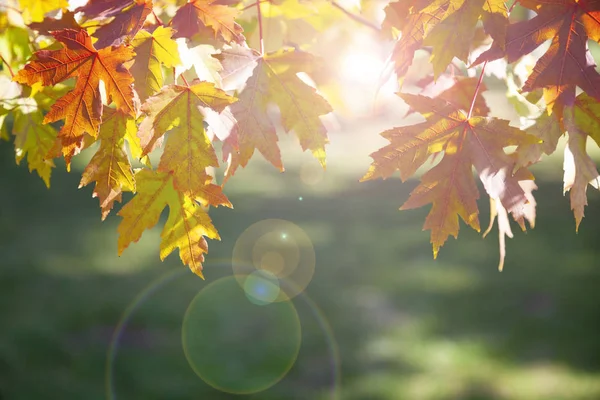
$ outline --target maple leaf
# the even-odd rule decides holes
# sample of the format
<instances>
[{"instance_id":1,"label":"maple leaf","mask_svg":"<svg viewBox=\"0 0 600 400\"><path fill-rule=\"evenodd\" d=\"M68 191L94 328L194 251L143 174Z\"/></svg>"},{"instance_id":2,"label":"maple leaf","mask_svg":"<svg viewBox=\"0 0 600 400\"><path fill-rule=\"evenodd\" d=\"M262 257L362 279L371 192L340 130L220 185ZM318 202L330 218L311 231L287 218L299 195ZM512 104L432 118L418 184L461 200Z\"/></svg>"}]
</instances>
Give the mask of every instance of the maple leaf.
<instances>
[{"instance_id":1,"label":"maple leaf","mask_svg":"<svg viewBox=\"0 0 600 400\"><path fill-rule=\"evenodd\" d=\"M215 38L220 38L227 43L235 42L240 44L244 42L243 29L235 20L239 13L237 9L220 4L215 0L192 0L187 3L178 9L172 20L172 25L176 32L175 38L183 37L190 38L196 34L208 28L213 32Z\"/></svg>"},{"instance_id":2,"label":"maple leaf","mask_svg":"<svg viewBox=\"0 0 600 400\"><path fill-rule=\"evenodd\" d=\"M433 46L431 60L436 78L440 76L445 70L455 56L466 63L475 34L477 22L482 18L484 27L494 38L496 43L503 44L506 34L506 28L508 24L508 14L503 0L449 0L448 8L441 22L432 27L423 41L423 45Z\"/></svg>"},{"instance_id":3,"label":"maple leaf","mask_svg":"<svg viewBox=\"0 0 600 400\"><path fill-rule=\"evenodd\" d=\"M412 107L425 116L426 122L411 126L395 128L381 134L392 143L371 155L374 162L362 180L388 177L398 169L403 181L413 175L432 155L443 152L443 156L438 164L423 175L420 183L400 209L416 208L431 203L432 208L425 222L424 229L430 229L434 258L450 235L457 237L459 228L458 220L459 216L476 231L480 230L476 200L480 197L471 171L474 166L485 189L489 196L499 200L503 206L523 228L524 207L527 203L527 198L517 179L512 173L515 163L513 159L503 151L506 146L520 146L540 141L536 138L510 126L507 121L488 117L467 117L466 111L441 98L430 98L418 95L400 94L402 98Z\"/></svg>"},{"instance_id":4,"label":"maple leaf","mask_svg":"<svg viewBox=\"0 0 600 400\"><path fill-rule=\"evenodd\" d=\"M278 169L283 170L275 126L268 116L267 109L270 104L276 105L280 111L283 128L287 132L294 131L303 150L310 150L320 163L325 166L325 146L328 142L326 129L319 117L332 111L331 107L324 98L319 95L314 88L306 84L296 74L300 72L310 72L314 70L315 58L308 53L292 50L282 50L261 56L249 49L238 46L224 51L215 56L220 60L224 68L222 75L224 88L231 81L239 81L240 76L251 74L238 96L239 100L229 108L236 121L224 147L224 159L231 157L228 176L233 175L238 166L245 167L256 149Z\"/></svg>"},{"instance_id":5,"label":"maple leaf","mask_svg":"<svg viewBox=\"0 0 600 400\"><path fill-rule=\"evenodd\" d=\"M59 50L42 50L35 53L33 58L13 79L19 83L31 85L39 83L45 86L53 85L70 78L77 78L74 89L56 101L44 118L44 123L54 122L64 118L65 122L58 135L62 144L62 152L69 167L72 156L82 150L85 133L96 138L101 121L102 107L99 87L100 81L104 82L108 102L114 102L117 109L133 116L135 112L133 102L132 77L122 64L132 58L134 54L130 48L122 47L104 49L97 51L92 44L89 35L83 30L67 29L53 32L54 38L63 44L63 48Z\"/></svg>"},{"instance_id":6,"label":"maple leaf","mask_svg":"<svg viewBox=\"0 0 600 400\"><path fill-rule=\"evenodd\" d=\"M202 263L208 250L208 246L205 237L220 240L218 233L206 211L202 209L201 204L216 206L222 205L232 207L222 192L219 186L211 184L209 180L204 183L205 189L201 198L190 197L175 189L172 174L164 172L142 169L136 173L135 178L137 186L137 193L117 214L123 218L118 227L118 248L119 256L131 242L137 242L144 231L156 225L165 207L169 206L169 216L161 234L160 257L162 261L177 248L179 248L180 259L196 274L202 277Z\"/></svg>"},{"instance_id":7,"label":"maple leaf","mask_svg":"<svg viewBox=\"0 0 600 400\"><path fill-rule=\"evenodd\" d=\"M82 29L75 19L75 12L67 11L62 14L61 19L57 19L52 17L46 17L40 22L34 22L28 25L32 29L37 31L41 34L47 35L51 35L51 31L66 29Z\"/></svg>"},{"instance_id":8,"label":"maple leaf","mask_svg":"<svg viewBox=\"0 0 600 400\"><path fill-rule=\"evenodd\" d=\"M587 47L588 38L600 42L600 0L556 0L550 1L526 0L519 3L536 12L536 16L530 20L518 22L510 25L506 35L505 46L496 40L490 49L479 56L473 65L507 56L508 62L513 62L534 50L547 40L552 40L550 47L535 65L522 90L526 92L539 88L545 88L544 97L549 111L553 110L560 114L563 107L574 102L576 85L592 96L600 100L600 75L596 70L596 65Z\"/></svg>"},{"instance_id":9,"label":"maple leaf","mask_svg":"<svg viewBox=\"0 0 600 400\"><path fill-rule=\"evenodd\" d=\"M478 84L480 94L488 89L483 82L478 82L478 79L474 77L456 77L454 78L448 78L454 84L441 92L435 91L439 83L432 82L430 86L426 86L420 94L442 99L452 104L458 109L469 110L474 92ZM473 115L486 116L490 111L483 96L477 96L473 108ZM409 108L407 114L417 111Z\"/></svg>"},{"instance_id":10,"label":"maple leaf","mask_svg":"<svg viewBox=\"0 0 600 400\"><path fill-rule=\"evenodd\" d=\"M50 187L50 177L54 164L52 160L46 160L46 154L51 148L55 141L57 133L51 126L42 124L42 113L38 110L26 110L30 112L24 112L19 109L14 112L14 123L12 132L15 137L16 161L18 165L27 155L27 161L30 173L35 170L42 179L48 188Z\"/></svg>"},{"instance_id":11,"label":"maple leaf","mask_svg":"<svg viewBox=\"0 0 600 400\"><path fill-rule=\"evenodd\" d=\"M134 63L129 69L135 79L134 87L139 96L141 101L144 101L150 96L159 91L163 86L164 79L161 64L170 69L181 63L176 42L170 38L174 31L170 28L160 26L151 33L145 30L140 30L131 42L135 50L136 54Z\"/></svg>"},{"instance_id":12,"label":"maple leaf","mask_svg":"<svg viewBox=\"0 0 600 400\"><path fill-rule=\"evenodd\" d=\"M151 13L153 4L151 0L135 0L131 1L113 0L90 0L85 6L79 7L76 11L81 12L92 18L104 18L115 17L111 22L98 28L92 35L98 39L94 45L98 50L112 45L120 45L127 39L132 39L142 27L148 15Z\"/></svg>"},{"instance_id":13,"label":"maple leaf","mask_svg":"<svg viewBox=\"0 0 600 400\"><path fill-rule=\"evenodd\" d=\"M506 253L506 237L513 238L513 233L511 228L507 210L503 206L500 200L496 198L490 197L490 223L483 235L484 239L488 235L492 228L495 220L498 219L499 240L500 258L498 268L499 272L503 270ZM533 177L529 171L525 169L520 169L514 175L525 194L527 202L524 206L523 216L529 223L531 228L535 228L536 208L536 202L532 192L538 188L533 181Z\"/></svg>"},{"instance_id":14,"label":"maple leaf","mask_svg":"<svg viewBox=\"0 0 600 400\"><path fill-rule=\"evenodd\" d=\"M172 173L174 187L179 191L191 197L199 196L206 187L205 182L208 176L205 171L207 167L218 167L218 161L210 139L203 125L210 110L220 112L227 106L236 100L209 82L194 81L190 86L169 85L156 95L152 97L142 106L142 110L147 116L140 125L138 136L140 137L144 155L150 153L161 141L166 132L170 130L168 139L158 167L158 171Z\"/></svg>"},{"instance_id":15,"label":"maple leaf","mask_svg":"<svg viewBox=\"0 0 600 400\"><path fill-rule=\"evenodd\" d=\"M565 108L564 121L565 128L568 132L568 142L565 148L564 169L564 192L570 191L571 210L572 208L576 221L576 229L577 231L584 215L584 209L587 204L587 197L586 192L588 184L596 189L600 188L600 178L595 163L588 154L586 150L587 137L591 137L600 146L600 103L590 96L581 93L577 98L574 106Z\"/></svg>"},{"instance_id":16,"label":"maple leaf","mask_svg":"<svg viewBox=\"0 0 600 400\"><path fill-rule=\"evenodd\" d=\"M122 191L135 191L135 183L131 166L124 144L126 139L134 143L139 140L136 136L137 129L133 117L110 108L104 108L103 122L99 132L100 146L84 170L79 187L85 186L92 182L96 183L92 197L98 197L100 202L102 221L106 218L113 207L115 201L122 201Z\"/></svg>"},{"instance_id":17,"label":"maple leaf","mask_svg":"<svg viewBox=\"0 0 600 400\"><path fill-rule=\"evenodd\" d=\"M570 202L575 218L577 231L584 216L584 209L587 204L587 198L586 193L588 184L598 189L600 181L595 163L586 150L587 137L591 138L600 146L600 102L586 93L582 93L576 97L573 105L565 107L562 121L557 115L544 113L537 119L535 124L528 128L527 132L541 139L544 142L522 146L517 153L518 165L525 166L538 162L543 154L550 155L556 151L559 140L566 130L568 137L564 153L564 193L570 191Z\"/></svg>"},{"instance_id":18,"label":"maple leaf","mask_svg":"<svg viewBox=\"0 0 600 400\"><path fill-rule=\"evenodd\" d=\"M416 51L422 47L424 39L431 29L436 25L447 10L447 4L443 4L438 7L431 10L414 10L410 15L406 15L400 27L401 35L393 48L392 56L395 66L395 71L401 84L403 79L412 63ZM411 0L413 4L418 0Z\"/></svg>"},{"instance_id":19,"label":"maple leaf","mask_svg":"<svg viewBox=\"0 0 600 400\"><path fill-rule=\"evenodd\" d=\"M62 8L66 8L68 4L67 0L19 0L19 3L23 12L24 19L33 22L40 22L44 20L44 16L48 13Z\"/></svg>"}]
</instances>

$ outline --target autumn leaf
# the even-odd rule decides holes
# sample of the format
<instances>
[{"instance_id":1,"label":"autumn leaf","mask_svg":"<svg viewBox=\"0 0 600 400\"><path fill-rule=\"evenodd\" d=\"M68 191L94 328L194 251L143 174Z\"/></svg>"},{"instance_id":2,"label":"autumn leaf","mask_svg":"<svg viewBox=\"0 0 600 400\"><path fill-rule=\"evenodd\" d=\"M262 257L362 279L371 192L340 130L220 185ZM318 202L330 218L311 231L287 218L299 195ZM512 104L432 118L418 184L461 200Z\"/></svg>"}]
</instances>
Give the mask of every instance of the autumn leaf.
<instances>
[{"instance_id":1,"label":"autumn leaf","mask_svg":"<svg viewBox=\"0 0 600 400\"><path fill-rule=\"evenodd\" d=\"M219 4L217 0L192 0L187 3L178 9L172 20L172 25L176 32L175 38L184 37L189 38L209 27L215 38L219 38L223 40L227 43L235 42L240 44L244 42L243 29L235 20L239 13L237 9L224 5Z\"/></svg>"},{"instance_id":2,"label":"autumn leaf","mask_svg":"<svg viewBox=\"0 0 600 400\"><path fill-rule=\"evenodd\" d=\"M494 37L496 43L503 43L506 33L506 27L508 23L508 14L503 0L449 0L448 9L441 22L437 23L428 33L422 44L433 47L431 59L436 79L441 75L455 56L467 64L470 49L475 35L476 26L479 20L483 19L484 29Z\"/></svg>"},{"instance_id":3,"label":"autumn leaf","mask_svg":"<svg viewBox=\"0 0 600 400\"><path fill-rule=\"evenodd\" d=\"M151 98L142 106L142 110L147 116L140 125L138 134L141 140L144 155L149 154L162 140L166 132L170 133L158 166L158 171L165 172L171 172L175 189L191 197L201 196L206 187L205 182L207 175L205 171L207 167L218 167L218 160L211 141L203 125L210 111L220 112L227 106L236 100L216 87L212 83L196 81L189 86L170 85L166 87L159 93Z\"/></svg>"},{"instance_id":4,"label":"autumn leaf","mask_svg":"<svg viewBox=\"0 0 600 400\"><path fill-rule=\"evenodd\" d=\"M156 225L165 207L169 206L169 216L161 234L160 257L162 261L178 247L181 260L186 265L196 274L202 277L202 264L204 260L204 255L209 250L205 237L220 240L218 233L206 211L202 208L201 204L216 206L222 205L230 207L231 205L221 191L219 186L211 184L210 181L204 182L205 189L201 198L190 197L175 189L172 174L164 172L142 169L134 175L137 186L137 193L117 214L123 218L118 227L118 249L119 255L128 247L131 242L137 242L144 231Z\"/></svg>"},{"instance_id":5,"label":"autumn leaf","mask_svg":"<svg viewBox=\"0 0 600 400\"><path fill-rule=\"evenodd\" d=\"M223 66L222 78L224 86L231 80L251 74L238 96L239 100L231 106L231 111L237 123L233 127L224 149L224 159L232 158L228 171L228 176L233 175L238 166L245 167L256 149L278 169L283 170L276 129L268 114L268 106L272 104L277 106L280 112L283 129L287 132L294 131L303 150L310 150L320 163L325 167L325 146L328 142L326 129L319 117L332 111L331 107L324 98L319 95L314 88L306 84L296 75L300 72L312 72L316 60L308 53L291 50L283 50L261 56L249 49L241 47L234 47L217 55Z\"/></svg>"},{"instance_id":6,"label":"autumn leaf","mask_svg":"<svg viewBox=\"0 0 600 400\"><path fill-rule=\"evenodd\" d=\"M83 141L86 133L96 138L101 121L102 107L99 87L100 81L104 82L108 102L114 102L117 109L129 115L135 116L132 85L133 79L129 72L123 67L123 63L131 59L134 53L130 48L124 47L109 48L98 51L92 46L91 39L85 31L67 29L51 33L64 46L59 50L42 50L35 53L33 58L13 79L20 83L30 85L37 83L47 86L56 84L70 78L77 78L74 89L54 103L42 122L49 123L64 119L65 123L58 135L62 144L62 151L68 166L72 157L83 148Z\"/></svg>"},{"instance_id":7,"label":"autumn leaf","mask_svg":"<svg viewBox=\"0 0 600 400\"><path fill-rule=\"evenodd\" d=\"M87 16L93 19L101 19L115 17L112 21L98 28L92 35L98 39L94 45L96 49L101 49L113 45L121 45L125 40L133 38L142 27L148 15L151 13L153 4L151 0L135 0L131 1L113 0L91 0L85 5L79 8L75 11L82 12Z\"/></svg>"},{"instance_id":8,"label":"autumn leaf","mask_svg":"<svg viewBox=\"0 0 600 400\"><path fill-rule=\"evenodd\" d=\"M46 17L40 22L35 22L28 25L31 29L38 31L40 34L47 35L51 35L51 31L66 29L82 29L75 19L75 12L67 11L62 14L60 20L52 17Z\"/></svg>"},{"instance_id":9,"label":"autumn leaf","mask_svg":"<svg viewBox=\"0 0 600 400\"><path fill-rule=\"evenodd\" d=\"M543 56L536 63L522 90L526 92L539 88L545 88L545 100L549 111L554 110L560 114L563 107L573 103L575 96L575 87L578 86L591 96L600 100L600 75L596 70L596 65L587 47L588 38L600 42L600 2L595 0L558 0L550 1L529 0L519 2L524 6L534 11L538 14L530 20L510 24L506 36L505 48L499 41L495 41L490 49L479 56L473 65L507 56L508 62L513 62L530 53L547 40L552 40L550 46Z\"/></svg>"},{"instance_id":10,"label":"autumn leaf","mask_svg":"<svg viewBox=\"0 0 600 400\"><path fill-rule=\"evenodd\" d=\"M500 258L498 266L499 271L503 270L506 253L506 237L513 238L513 233L511 228L507 210L503 206L499 199L490 197L490 223L483 235L484 239L492 229L496 218L498 221ZM531 228L535 228L536 208L536 202L532 192L538 188L533 181L533 177L530 172L525 169L520 169L514 175L525 194L527 201L523 208L523 213L524 217L529 223Z\"/></svg>"},{"instance_id":11,"label":"autumn leaf","mask_svg":"<svg viewBox=\"0 0 600 400\"><path fill-rule=\"evenodd\" d=\"M499 200L504 208L511 213L523 228L524 208L527 203L527 198L517 179L512 173L515 162L503 149L509 146L519 146L540 141L536 138L510 126L507 121L488 117L468 117L466 111L440 98L429 98L418 95L401 94L402 98L412 107L425 116L426 122L410 126L392 129L381 134L392 143L372 154L373 164L362 180L388 177L399 169L402 180L406 180L434 154L444 152L440 162L423 175L420 183L400 209L404 210L419 207L432 203L432 208L425 222L424 229L431 230L434 258L450 235L457 237L459 229L458 216L476 231L480 230L476 200L480 197L471 171L474 166L485 189L489 196Z\"/></svg>"},{"instance_id":12,"label":"autumn leaf","mask_svg":"<svg viewBox=\"0 0 600 400\"><path fill-rule=\"evenodd\" d=\"M401 35L394 47L392 54L392 59L395 65L395 70L401 84L403 79L412 63L416 51L420 49L423 45L423 41L426 36L431 30L440 20L447 10L447 4L443 4L436 8L420 12L421 10L413 11L406 19L402 21L402 25L397 27L401 30ZM417 0L410 0L415 4Z\"/></svg>"},{"instance_id":13,"label":"autumn leaf","mask_svg":"<svg viewBox=\"0 0 600 400\"><path fill-rule=\"evenodd\" d=\"M431 86L426 86L420 94L424 96L427 92L428 97L435 97L446 101L451 104L456 108L465 110L469 110L474 93L479 83L479 92L484 92L488 89L483 82L478 82L478 79L474 77L456 77L454 78L447 78L454 82L450 87L440 92L436 92L436 85L433 81ZM490 111L483 96L478 96L475 100L473 111L474 115L487 116ZM410 107L407 114L417 111Z\"/></svg>"},{"instance_id":14,"label":"autumn leaf","mask_svg":"<svg viewBox=\"0 0 600 400\"><path fill-rule=\"evenodd\" d=\"M104 108L103 122L99 132L100 146L84 170L79 187L85 186L92 182L96 183L92 197L98 197L100 202L102 221L106 218L113 207L115 201L121 201L123 191L135 192L135 183L131 166L125 147L125 139L132 140L138 140L135 134L137 130L134 119L128 115L110 108Z\"/></svg>"},{"instance_id":15,"label":"autumn leaf","mask_svg":"<svg viewBox=\"0 0 600 400\"><path fill-rule=\"evenodd\" d=\"M576 105L565 109L564 120L565 127L568 132L568 142L565 149L564 168L564 192L570 191L571 210L572 208L576 221L577 231L584 216L584 208L588 205L586 192L588 184L596 189L600 188L600 178L595 163L586 151L587 137L591 138L600 146L600 103L590 96L582 94L577 97Z\"/></svg>"},{"instance_id":16,"label":"autumn leaf","mask_svg":"<svg viewBox=\"0 0 600 400\"><path fill-rule=\"evenodd\" d=\"M50 178L52 170L55 166L52 160L46 160L46 154L51 148L55 141L57 133L51 126L42 124L43 114L38 110L25 110L29 112L24 112L19 108L14 115L14 123L12 131L15 138L16 161L18 165L26 156L28 167L30 172L36 171L49 189L50 185ZM26 109L29 107L22 107Z\"/></svg>"},{"instance_id":17,"label":"autumn leaf","mask_svg":"<svg viewBox=\"0 0 600 400\"><path fill-rule=\"evenodd\" d=\"M67 7L69 3L65 0L19 0L19 3L23 11L23 15L25 20L31 22L39 22L43 21L46 14L52 11Z\"/></svg>"},{"instance_id":18,"label":"autumn leaf","mask_svg":"<svg viewBox=\"0 0 600 400\"><path fill-rule=\"evenodd\" d=\"M134 87L139 96L141 101L144 101L150 96L159 91L163 86L164 81L162 67L172 68L181 63L179 56L177 44L171 37L174 31L171 28L159 26L155 31L151 33L145 30L140 30L131 42L136 54L134 58L135 62L129 69L134 78Z\"/></svg>"}]
</instances>

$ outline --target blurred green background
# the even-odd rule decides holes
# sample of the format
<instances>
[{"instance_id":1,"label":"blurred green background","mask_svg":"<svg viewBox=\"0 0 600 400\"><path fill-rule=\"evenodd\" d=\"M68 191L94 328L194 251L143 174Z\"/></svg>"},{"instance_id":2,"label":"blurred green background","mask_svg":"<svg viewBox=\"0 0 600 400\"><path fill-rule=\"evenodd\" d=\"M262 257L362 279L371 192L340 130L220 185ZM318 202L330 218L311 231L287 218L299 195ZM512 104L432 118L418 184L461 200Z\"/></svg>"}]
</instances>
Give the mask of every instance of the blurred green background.
<instances>
[{"instance_id":1,"label":"blurred green background","mask_svg":"<svg viewBox=\"0 0 600 400\"><path fill-rule=\"evenodd\" d=\"M77 161L69 175L62 164L55 170L50 191L24 166L16 167L11 144L0 144L0 399L103 399L110 394L117 399L220 399L237 398L270 399L600 399L600 266L597 261L600 213L598 192L590 190L586 217L576 235L568 198L562 196L561 154L538 167L538 220L536 228L509 241L504 273L497 272L498 253L497 230L486 239L463 226L458 241L450 240L433 261L427 232L421 230L427 210L397 211L417 181L401 184L399 178L358 184L369 163L368 154L384 143L376 133L398 122L383 118L344 122L332 135L327 172L286 138L282 144L287 170L283 175L257 157L225 187L235 208L210 210L223 241L209 243L204 282L188 271L174 254L161 263L157 254L163 221L118 258L116 227L120 219L113 214L103 223L91 187L76 189L87 154ZM205 334L206 361L213 372L227 374L232 389L250 375L270 380L282 345L294 346L295 335L301 337L300 349L289 372L275 385L252 395L238 396L216 390L199 378L189 366L182 345L182 323L187 307L201 289L231 274L231 252L238 237L252 224L270 218L286 219L300 226L312 240L316 256L315 274L304 294L293 299L301 331L293 323L293 307L280 310L282 317L265 317L259 305L247 312L237 295L204 299L217 310L205 318L195 315L199 337ZM114 332L129 306L129 312L107 372L107 358ZM481 222L485 227L489 213L486 197L480 200ZM261 364L249 371L244 369L250 362L248 349ZM114 378L107 390L106 373Z\"/></svg>"}]
</instances>

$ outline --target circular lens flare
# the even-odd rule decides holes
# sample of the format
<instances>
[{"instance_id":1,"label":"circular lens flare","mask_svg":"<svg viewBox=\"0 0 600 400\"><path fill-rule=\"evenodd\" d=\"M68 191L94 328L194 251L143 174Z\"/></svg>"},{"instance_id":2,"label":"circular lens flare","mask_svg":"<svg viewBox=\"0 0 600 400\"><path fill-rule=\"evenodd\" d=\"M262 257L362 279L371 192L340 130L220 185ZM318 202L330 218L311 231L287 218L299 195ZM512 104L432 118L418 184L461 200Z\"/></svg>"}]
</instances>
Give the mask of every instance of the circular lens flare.
<instances>
[{"instance_id":1,"label":"circular lens flare","mask_svg":"<svg viewBox=\"0 0 600 400\"><path fill-rule=\"evenodd\" d=\"M267 280L274 287L272 278L278 280L278 295L273 301L277 302L289 300L303 291L311 281L315 268L315 255L312 243L307 234L298 226L288 221L276 219L267 219L254 224L244 231L237 241L233 250L232 265L234 275L237 279L240 286L246 290L246 285L250 285L258 278ZM265 274L256 276L248 282L249 277L257 271ZM275 292L271 289L269 295Z\"/></svg>"},{"instance_id":2,"label":"circular lens flare","mask_svg":"<svg viewBox=\"0 0 600 400\"><path fill-rule=\"evenodd\" d=\"M244 290L249 300L255 304L260 305L264 305L272 303L279 297L280 289L279 281L275 275L267 271L255 271L248 275L244 284Z\"/></svg>"},{"instance_id":3,"label":"circular lens flare","mask_svg":"<svg viewBox=\"0 0 600 400\"><path fill-rule=\"evenodd\" d=\"M293 304L289 301L258 305L255 301L249 301L250 297L246 291L241 289L234 277L224 277L208 285L195 296L184 315L182 334L184 353L192 369L207 384L221 391L236 394L249 394L261 392L276 384L288 373L297 358L301 341L301 329L298 314ZM267 279L252 277L258 281L259 286L265 283Z\"/></svg>"}]
</instances>

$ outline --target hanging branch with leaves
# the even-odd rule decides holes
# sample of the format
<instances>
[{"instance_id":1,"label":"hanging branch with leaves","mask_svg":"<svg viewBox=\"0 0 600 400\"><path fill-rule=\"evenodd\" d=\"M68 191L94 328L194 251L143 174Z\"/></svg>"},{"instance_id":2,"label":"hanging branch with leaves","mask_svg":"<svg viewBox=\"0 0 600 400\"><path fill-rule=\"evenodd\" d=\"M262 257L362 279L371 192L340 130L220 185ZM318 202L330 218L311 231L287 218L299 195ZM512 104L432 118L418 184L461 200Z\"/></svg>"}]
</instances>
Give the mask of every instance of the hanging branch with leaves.
<instances>
[{"instance_id":1,"label":"hanging branch with leaves","mask_svg":"<svg viewBox=\"0 0 600 400\"><path fill-rule=\"evenodd\" d=\"M389 59L402 90L398 95L425 120L415 125L389 129L381 134L391 143L372 154L373 163L362 180L391 177L397 170L404 182L432 160L402 210L432 205L423 227L431 232L434 258L449 236L458 237L459 219L480 232L477 180L481 183L492 205L490 228L498 218L501 269L505 258L505 236L512 237L509 213L522 229L535 224L534 177L529 168L557 150L560 137L566 134L564 190L569 193L577 229L585 213L587 184L598 188L598 170L585 148L588 136L600 144L600 78L587 41L600 41L600 0L520 0L509 7L501 0L404 0L388 3L381 25L335 1L271 0L192 0L182 4L168 0L92 0L77 8L68 8L68 1L11 0L0 6L0 81L5 88L0 95L0 138L14 141L17 163L24 159L49 187L55 158L63 157L69 170L72 159L94 144L96 151L82 175L80 188L94 183L93 196L99 199L102 219L106 219L126 191L134 194L119 210L119 254L157 223L162 212L168 205L168 218L161 233L160 256L161 260L178 248L181 261L200 277L209 239L220 239L206 208L231 205L224 192L227 181L258 152L279 171L284 170L276 123L269 115L273 106L279 112L282 131L295 134L302 149L309 152L325 168L328 133L322 118L334 110L324 95L301 76L319 77L325 64L300 41L284 40L274 47L264 21L277 21L278 28L293 20L321 27L344 21L368 28L382 40L395 42ZM489 65L502 61L508 96L525 122L522 129L492 115L482 95ZM434 97L404 91L414 58L426 51L433 71L412 84ZM226 165L223 182L217 184L210 170ZM518 76L516 64L531 62L529 73ZM155 152L160 155L156 167L149 161ZM538 48L549 40L551 45L542 54ZM443 77L452 84L438 84Z\"/></svg>"}]
</instances>

